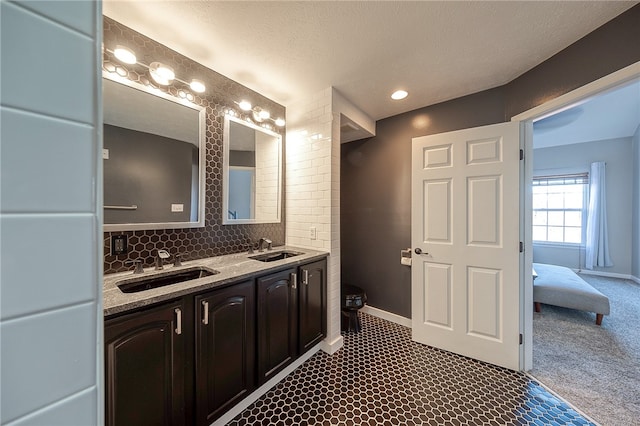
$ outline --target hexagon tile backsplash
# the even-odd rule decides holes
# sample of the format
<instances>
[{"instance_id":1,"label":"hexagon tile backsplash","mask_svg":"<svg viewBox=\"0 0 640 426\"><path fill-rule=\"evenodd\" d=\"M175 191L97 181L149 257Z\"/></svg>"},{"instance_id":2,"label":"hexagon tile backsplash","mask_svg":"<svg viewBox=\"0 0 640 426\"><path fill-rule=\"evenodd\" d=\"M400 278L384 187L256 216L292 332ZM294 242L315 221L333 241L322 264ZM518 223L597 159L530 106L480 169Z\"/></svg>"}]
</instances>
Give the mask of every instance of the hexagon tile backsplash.
<instances>
[{"instance_id":1,"label":"hexagon tile backsplash","mask_svg":"<svg viewBox=\"0 0 640 426\"><path fill-rule=\"evenodd\" d=\"M104 274L125 271L132 268L126 261L140 259L145 267L153 265L155 250L166 249L171 255L180 254L183 261L234 253L243 251L262 237L270 238L276 246L285 243L284 201L281 212L282 222L271 224L222 225L222 177L223 129L225 109L234 108L237 101L247 99L270 110L275 116L284 116L286 108L228 78L109 18L104 16L104 38L103 69L116 66L126 70L129 79L149 83L148 76L116 61L107 50L112 50L120 43L135 51L141 61L147 63L158 60L173 67L177 76L194 76L204 81L208 92L196 96L194 102L206 107L206 169L205 224L204 228L109 232L104 232ZM120 234L128 235L129 252L125 255L114 256L110 254L111 236ZM158 88L177 96L178 90L187 88L176 80L175 84Z\"/></svg>"}]
</instances>

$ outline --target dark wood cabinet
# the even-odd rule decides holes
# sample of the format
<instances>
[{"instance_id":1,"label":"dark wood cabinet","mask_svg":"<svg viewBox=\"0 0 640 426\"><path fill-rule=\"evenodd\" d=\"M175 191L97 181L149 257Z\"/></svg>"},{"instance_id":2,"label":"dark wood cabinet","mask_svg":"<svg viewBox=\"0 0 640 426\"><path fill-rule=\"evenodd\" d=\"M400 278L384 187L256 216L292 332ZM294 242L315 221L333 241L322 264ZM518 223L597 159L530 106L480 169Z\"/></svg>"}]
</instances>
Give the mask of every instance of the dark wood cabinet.
<instances>
[{"instance_id":1,"label":"dark wood cabinet","mask_svg":"<svg viewBox=\"0 0 640 426\"><path fill-rule=\"evenodd\" d=\"M255 293L253 281L248 281L219 290L215 290L195 297L196 325L196 336L195 393L197 425L208 425L254 390L255 385Z\"/></svg>"},{"instance_id":2,"label":"dark wood cabinet","mask_svg":"<svg viewBox=\"0 0 640 426\"><path fill-rule=\"evenodd\" d=\"M185 366L185 345L183 316L184 306L180 300L140 312L125 315L105 322L105 367L106 397L105 418L107 426L126 425L186 425Z\"/></svg>"},{"instance_id":3,"label":"dark wood cabinet","mask_svg":"<svg viewBox=\"0 0 640 426\"><path fill-rule=\"evenodd\" d=\"M326 269L326 259L291 269L286 270L257 279L258 327L258 378L259 384L266 382L298 357L320 342L326 335L326 288L327 284Z\"/></svg>"},{"instance_id":4,"label":"dark wood cabinet","mask_svg":"<svg viewBox=\"0 0 640 426\"><path fill-rule=\"evenodd\" d=\"M303 354L322 340L326 335L326 293L327 280L326 273L326 259L299 267L298 304L299 308L299 331L298 348L299 354Z\"/></svg>"},{"instance_id":5,"label":"dark wood cabinet","mask_svg":"<svg viewBox=\"0 0 640 426\"><path fill-rule=\"evenodd\" d=\"M234 283L199 294L187 295L177 300L106 318L104 331L106 396L105 417L107 426L152 426L209 425L323 339L326 334L326 259L274 272L268 275Z\"/></svg>"},{"instance_id":6,"label":"dark wood cabinet","mask_svg":"<svg viewBox=\"0 0 640 426\"><path fill-rule=\"evenodd\" d=\"M259 384L266 382L294 360L297 355L297 278L296 269L289 269L257 279L258 323L258 378Z\"/></svg>"}]
</instances>

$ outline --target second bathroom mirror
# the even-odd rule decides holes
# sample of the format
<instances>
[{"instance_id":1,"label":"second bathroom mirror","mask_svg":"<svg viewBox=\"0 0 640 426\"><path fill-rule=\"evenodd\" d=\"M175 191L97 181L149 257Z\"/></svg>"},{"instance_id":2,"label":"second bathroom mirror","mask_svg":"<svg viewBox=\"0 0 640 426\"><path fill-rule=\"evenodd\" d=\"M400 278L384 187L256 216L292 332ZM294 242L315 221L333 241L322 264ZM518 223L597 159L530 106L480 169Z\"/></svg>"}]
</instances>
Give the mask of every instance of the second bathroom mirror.
<instances>
[{"instance_id":1,"label":"second bathroom mirror","mask_svg":"<svg viewBox=\"0 0 640 426\"><path fill-rule=\"evenodd\" d=\"M255 125L227 115L224 122L223 183L223 224L270 223L279 223L281 218L282 146L282 139L280 135Z\"/></svg>"}]
</instances>

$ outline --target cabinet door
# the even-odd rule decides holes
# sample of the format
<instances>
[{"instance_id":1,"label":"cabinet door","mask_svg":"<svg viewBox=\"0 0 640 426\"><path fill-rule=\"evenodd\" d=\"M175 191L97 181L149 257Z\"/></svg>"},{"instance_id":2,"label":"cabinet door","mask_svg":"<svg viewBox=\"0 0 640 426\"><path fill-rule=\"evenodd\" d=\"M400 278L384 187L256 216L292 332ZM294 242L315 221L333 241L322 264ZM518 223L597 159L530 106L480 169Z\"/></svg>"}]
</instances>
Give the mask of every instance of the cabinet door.
<instances>
[{"instance_id":1,"label":"cabinet door","mask_svg":"<svg viewBox=\"0 0 640 426\"><path fill-rule=\"evenodd\" d=\"M306 265L300 267L298 291L299 291L299 345L298 349L300 354L302 354L321 341L326 335L326 261L323 260Z\"/></svg>"},{"instance_id":2,"label":"cabinet door","mask_svg":"<svg viewBox=\"0 0 640 426\"><path fill-rule=\"evenodd\" d=\"M208 425L251 392L255 387L255 294L253 282L249 281L195 297L196 312L196 405L197 425Z\"/></svg>"},{"instance_id":3,"label":"cabinet door","mask_svg":"<svg viewBox=\"0 0 640 426\"><path fill-rule=\"evenodd\" d=\"M182 322L183 303L179 301L105 321L105 368L106 398L105 417L107 426L138 425L185 425L185 388L184 381L185 347L184 329Z\"/></svg>"},{"instance_id":4,"label":"cabinet door","mask_svg":"<svg viewBox=\"0 0 640 426\"><path fill-rule=\"evenodd\" d=\"M264 383L280 371L296 358L297 347L297 308L296 304L297 296L297 281L295 268L283 271L257 279L258 309L258 368L259 384Z\"/></svg>"}]
</instances>

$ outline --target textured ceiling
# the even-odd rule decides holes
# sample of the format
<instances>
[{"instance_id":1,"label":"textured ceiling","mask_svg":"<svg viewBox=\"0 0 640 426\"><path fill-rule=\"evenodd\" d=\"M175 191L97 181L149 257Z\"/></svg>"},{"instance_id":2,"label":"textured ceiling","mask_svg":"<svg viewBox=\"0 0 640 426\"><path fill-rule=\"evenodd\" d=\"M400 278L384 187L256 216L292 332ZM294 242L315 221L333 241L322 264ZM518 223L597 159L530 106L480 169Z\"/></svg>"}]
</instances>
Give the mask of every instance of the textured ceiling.
<instances>
[{"instance_id":1,"label":"textured ceiling","mask_svg":"<svg viewBox=\"0 0 640 426\"><path fill-rule=\"evenodd\" d=\"M640 124L640 81L636 81L613 89L589 99L569 109L557 113L534 123L534 148L542 148L563 145L621 138L632 137Z\"/></svg>"},{"instance_id":2,"label":"textured ceiling","mask_svg":"<svg viewBox=\"0 0 640 426\"><path fill-rule=\"evenodd\" d=\"M608 1L532 2L466 2L288 1L284 2L254 1L223 2L215 1L136 1L104 0L104 14L142 33L285 106L332 86L375 120L504 84L540 63L637 3ZM388 96L398 88L405 88L411 94L404 101L392 101Z\"/></svg>"}]
</instances>

